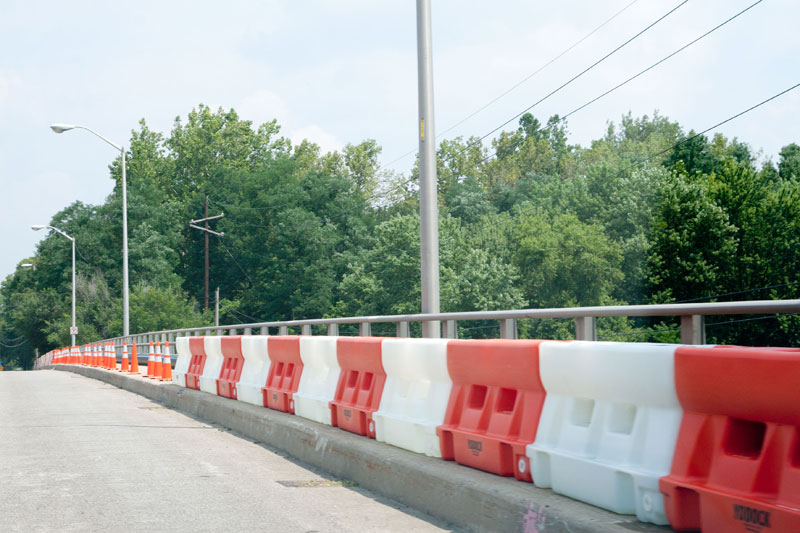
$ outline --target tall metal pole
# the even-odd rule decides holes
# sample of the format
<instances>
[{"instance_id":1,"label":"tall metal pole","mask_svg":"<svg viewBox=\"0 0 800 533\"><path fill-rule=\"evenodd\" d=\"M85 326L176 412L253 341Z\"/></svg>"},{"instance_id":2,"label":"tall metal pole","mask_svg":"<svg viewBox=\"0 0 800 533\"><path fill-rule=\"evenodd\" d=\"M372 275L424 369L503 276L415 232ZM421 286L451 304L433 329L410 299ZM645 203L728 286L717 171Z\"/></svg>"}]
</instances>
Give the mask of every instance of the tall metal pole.
<instances>
[{"instance_id":1,"label":"tall metal pole","mask_svg":"<svg viewBox=\"0 0 800 533\"><path fill-rule=\"evenodd\" d=\"M72 330L74 333L76 326L76 258L75 239L72 238L72 309ZM76 346L76 334L71 333L71 346Z\"/></svg>"},{"instance_id":2,"label":"tall metal pole","mask_svg":"<svg viewBox=\"0 0 800 533\"><path fill-rule=\"evenodd\" d=\"M417 0L418 89L419 117L420 235L422 313L440 313L439 280L438 208L435 134L434 121L432 51L430 0ZM423 336L427 338L439 338L441 334L439 321L423 322Z\"/></svg>"},{"instance_id":3,"label":"tall metal pole","mask_svg":"<svg viewBox=\"0 0 800 533\"><path fill-rule=\"evenodd\" d=\"M126 171L126 153L124 147L120 147L122 158L122 194L123 238L123 332L123 336L128 337L130 332L129 323L129 287L128 256L128 235L127 212L127 194Z\"/></svg>"},{"instance_id":4,"label":"tall metal pole","mask_svg":"<svg viewBox=\"0 0 800 533\"><path fill-rule=\"evenodd\" d=\"M204 216L206 220L205 223L205 271L204 275L205 285L204 299L205 303L205 310L209 310L209 235L208 231L209 227L208 222L208 195L205 198L205 207Z\"/></svg>"}]
</instances>

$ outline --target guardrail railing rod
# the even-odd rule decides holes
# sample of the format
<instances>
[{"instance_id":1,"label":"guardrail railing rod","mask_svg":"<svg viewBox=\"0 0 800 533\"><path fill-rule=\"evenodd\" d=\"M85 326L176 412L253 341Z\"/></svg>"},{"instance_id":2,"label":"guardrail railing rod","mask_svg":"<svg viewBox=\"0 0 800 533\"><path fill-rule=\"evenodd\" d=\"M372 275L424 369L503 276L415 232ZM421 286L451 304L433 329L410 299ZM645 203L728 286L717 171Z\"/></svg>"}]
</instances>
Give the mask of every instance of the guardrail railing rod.
<instances>
[{"instance_id":1,"label":"guardrail railing rod","mask_svg":"<svg viewBox=\"0 0 800 533\"><path fill-rule=\"evenodd\" d=\"M279 335L287 335L290 328L299 328L303 335L312 334L312 326L327 326L327 335L338 335L340 326L350 324L357 325L360 336L371 335L373 323L395 323L397 337L409 337L411 333L410 324L437 321L443 324L445 338L456 338L458 321L489 320L498 320L500 324L500 338L516 339L518 335L517 321L521 319L538 319L571 318L576 319L576 339L596 341L596 318L601 317L623 316L628 317L666 317L673 316L681 318L681 343L686 344L706 344L704 316L715 315L800 313L800 299L725 302L585 307L509 310L351 317L262 322L221 326L175 329L135 334L128 338L138 346L160 338L173 343L176 335L224 335L226 331L233 336L239 329L248 335L257 329L261 335L269 334L269 327L278 328ZM116 337L108 340L118 344L124 337Z\"/></svg>"}]
</instances>

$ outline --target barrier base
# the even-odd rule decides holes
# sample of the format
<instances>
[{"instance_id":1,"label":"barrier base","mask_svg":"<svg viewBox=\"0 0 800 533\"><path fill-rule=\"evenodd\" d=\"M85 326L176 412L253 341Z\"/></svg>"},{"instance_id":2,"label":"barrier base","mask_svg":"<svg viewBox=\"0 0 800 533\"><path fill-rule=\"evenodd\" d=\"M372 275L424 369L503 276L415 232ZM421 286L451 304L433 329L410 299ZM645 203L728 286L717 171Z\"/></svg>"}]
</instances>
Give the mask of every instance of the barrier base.
<instances>
[{"instance_id":1,"label":"barrier base","mask_svg":"<svg viewBox=\"0 0 800 533\"><path fill-rule=\"evenodd\" d=\"M293 394L289 392L264 387L262 388L263 402L263 406L273 409L294 414L294 402L292 398Z\"/></svg>"},{"instance_id":2,"label":"barrier base","mask_svg":"<svg viewBox=\"0 0 800 533\"><path fill-rule=\"evenodd\" d=\"M217 395L233 399L237 399L237 386L236 382L228 380L217 380Z\"/></svg>"},{"instance_id":3,"label":"barrier base","mask_svg":"<svg viewBox=\"0 0 800 533\"><path fill-rule=\"evenodd\" d=\"M200 390L199 381L199 375L195 374L186 374L185 379L186 377L186 387L191 389Z\"/></svg>"},{"instance_id":4,"label":"barrier base","mask_svg":"<svg viewBox=\"0 0 800 533\"><path fill-rule=\"evenodd\" d=\"M436 430L440 438L442 458L446 460L454 460L460 464L503 476L513 476L518 480L532 482L529 460L525 453L528 443L513 443L492 436L472 434L457 430L440 427Z\"/></svg>"},{"instance_id":5,"label":"barrier base","mask_svg":"<svg viewBox=\"0 0 800 533\"><path fill-rule=\"evenodd\" d=\"M304 395L298 392L293 395L293 399L295 403L295 415L326 425L332 425L331 416L331 410L329 406L329 399L322 397L317 397Z\"/></svg>"},{"instance_id":6,"label":"barrier base","mask_svg":"<svg viewBox=\"0 0 800 533\"><path fill-rule=\"evenodd\" d=\"M441 448L435 425L381 414L380 411L374 414L376 440L417 453L438 458L442 457Z\"/></svg>"},{"instance_id":7,"label":"barrier base","mask_svg":"<svg viewBox=\"0 0 800 533\"><path fill-rule=\"evenodd\" d=\"M182 387L186 387L186 375L181 373L173 373L172 380L173 383L177 385Z\"/></svg>"},{"instance_id":8,"label":"barrier base","mask_svg":"<svg viewBox=\"0 0 800 533\"><path fill-rule=\"evenodd\" d=\"M551 450L541 449L530 446L528 450L534 483L541 488L551 488L554 492L621 514L635 514L639 520L660 525L668 525L664 505L664 499L659 490L659 479L662 474L622 468L597 462Z\"/></svg>"},{"instance_id":9,"label":"barrier base","mask_svg":"<svg viewBox=\"0 0 800 533\"><path fill-rule=\"evenodd\" d=\"M360 435L375 439L375 425L372 416L375 411L369 411L345 404L334 402L330 403L332 425Z\"/></svg>"},{"instance_id":10,"label":"barrier base","mask_svg":"<svg viewBox=\"0 0 800 533\"><path fill-rule=\"evenodd\" d=\"M217 395L217 379L200 376L198 382L199 380L199 390L206 392L210 394Z\"/></svg>"},{"instance_id":11,"label":"barrier base","mask_svg":"<svg viewBox=\"0 0 800 533\"><path fill-rule=\"evenodd\" d=\"M670 525L677 531L689 530L742 532L769 531L781 532L800 531L800 509L791 509L768 501L738 497L712 488L678 484L667 478L662 478L660 486L668 512ZM680 513L671 513L669 509L680 509Z\"/></svg>"},{"instance_id":12,"label":"barrier base","mask_svg":"<svg viewBox=\"0 0 800 533\"><path fill-rule=\"evenodd\" d=\"M263 396L261 386L239 382L237 386L237 400L261 407L263 407Z\"/></svg>"}]
</instances>

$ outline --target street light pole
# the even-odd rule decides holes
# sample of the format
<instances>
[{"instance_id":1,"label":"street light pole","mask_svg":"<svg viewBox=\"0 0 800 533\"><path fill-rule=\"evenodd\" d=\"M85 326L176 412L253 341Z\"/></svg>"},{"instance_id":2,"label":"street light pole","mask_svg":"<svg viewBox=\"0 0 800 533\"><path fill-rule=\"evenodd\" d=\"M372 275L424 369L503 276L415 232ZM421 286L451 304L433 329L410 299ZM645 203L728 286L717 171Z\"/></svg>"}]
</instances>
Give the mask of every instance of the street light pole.
<instances>
[{"instance_id":1,"label":"street light pole","mask_svg":"<svg viewBox=\"0 0 800 533\"><path fill-rule=\"evenodd\" d=\"M33 225L32 228L35 232L44 229L48 229L57 232L71 241L72 249L72 295L71 318L72 325L71 330L71 347L76 345L76 292L76 266L75 243L75 239L61 230L52 226L46 225Z\"/></svg>"},{"instance_id":2,"label":"street light pole","mask_svg":"<svg viewBox=\"0 0 800 533\"><path fill-rule=\"evenodd\" d=\"M434 125L432 50L430 0L417 0L418 99L419 117L420 237L421 275L421 313L440 313L439 275L438 208L435 132ZM423 322L423 338L437 338L441 336L440 323L436 321Z\"/></svg>"},{"instance_id":3,"label":"street light pole","mask_svg":"<svg viewBox=\"0 0 800 533\"><path fill-rule=\"evenodd\" d=\"M122 196L123 240L123 270L122 274L123 294L123 337L129 336L129 297L128 242L127 205L126 160L126 152L124 147L115 143L91 129L80 125L60 124L56 123L49 127L56 133L62 133L74 129L81 129L86 130L107 143L116 149L121 152L122 168Z\"/></svg>"}]
</instances>

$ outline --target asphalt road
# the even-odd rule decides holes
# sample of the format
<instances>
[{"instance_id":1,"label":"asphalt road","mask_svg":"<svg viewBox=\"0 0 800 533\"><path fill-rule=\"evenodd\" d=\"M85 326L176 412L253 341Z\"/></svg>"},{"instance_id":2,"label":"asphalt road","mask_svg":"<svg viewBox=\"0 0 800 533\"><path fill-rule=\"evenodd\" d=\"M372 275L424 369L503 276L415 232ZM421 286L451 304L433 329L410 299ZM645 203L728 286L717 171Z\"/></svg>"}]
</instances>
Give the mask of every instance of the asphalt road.
<instances>
[{"instance_id":1,"label":"asphalt road","mask_svg":"<svg viewBox=\"0 0 800 533\"><path fill-rule=\"evenodd\" d=\"M284 531L288 532L367 531L441 531L448 526L348 482L335 480L257 444L107 384L67 372L39 371L35 372L0 372L0 531Z\"/></svg>"}]
</instances>

